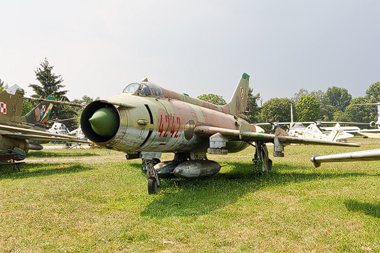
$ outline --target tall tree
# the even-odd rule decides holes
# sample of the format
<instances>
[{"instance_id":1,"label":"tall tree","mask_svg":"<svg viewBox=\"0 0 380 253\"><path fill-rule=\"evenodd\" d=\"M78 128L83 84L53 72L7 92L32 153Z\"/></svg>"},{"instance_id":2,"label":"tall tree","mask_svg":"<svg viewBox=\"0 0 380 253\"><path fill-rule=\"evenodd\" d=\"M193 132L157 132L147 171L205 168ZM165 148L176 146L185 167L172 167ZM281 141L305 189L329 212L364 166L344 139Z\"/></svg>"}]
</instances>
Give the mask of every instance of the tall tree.
<instances>
[{"instance_id":1,"label":"tall tree","mask_svg":"<svg viewBox=\"0 0 380 253\"><path fill-rule=\"evenodd\" d=\"M316 120L319 118L320 114L320 105L319 103L314 96L310 95L305 95L307 96L300 97L298 104L296 106L298 121L309 121L313 119Z\"/></svg>"},{"instance_id":2,"label":"tall tree","mask_svg":"<svg viewBox=\"0 0 380 253\"><path fill-rule=\"evenodd\" d=\"M204 94L197 96L197 98L204 101L209 102L216 105L225 105L226 103L222 96L213 94Z\"/></svg>"},{"instance_id":3,"label":"tall tree","mask_svg":"<svg viewBox=\"0 0 380 253\"><path fill-rule=\"evenodd\" d=\"M34 84L30 84L29 87L31 87L36 94L33 94L32 97L41 98L45 98L48 96L53 96L56 100L69 101L66 96L67 90L60 90L66 86L61 83L64 81L62 77L53 73L52 71L54 66L50 65L46 57L43 62L41 62L39 67L35 70L36 78L40 83L42 85ZM53 119L57 118L60 119L65 119L77 117L77 113L69 106L54 105L51 114L50 118ZM66 121L65 124L69 129L77 128L77 123L75 119L71 121Z\"/></svg>"}]
</instances>

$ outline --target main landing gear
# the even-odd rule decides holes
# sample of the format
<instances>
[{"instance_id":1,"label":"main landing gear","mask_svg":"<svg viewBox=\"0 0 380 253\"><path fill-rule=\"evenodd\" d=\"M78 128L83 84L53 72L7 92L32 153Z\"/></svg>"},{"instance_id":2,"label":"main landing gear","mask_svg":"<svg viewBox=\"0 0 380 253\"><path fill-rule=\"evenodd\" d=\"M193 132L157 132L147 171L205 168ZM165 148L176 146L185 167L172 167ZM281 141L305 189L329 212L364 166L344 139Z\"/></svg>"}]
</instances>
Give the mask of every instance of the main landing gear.
<instances>
[{"instance_id":1,"label":"main landing gear","mask_svg":"<svg viewBox=\"0 0 380 253\"><path fill-rule=\"evenodd\" d=\"M260 173L267 172L271 171L272 167L272 161L273 160L269 159L267 146L266 145L264 142L260 141L256 141L254 146L256 147L256 150L254 158L252 160L257 171L258 172Z\"/></svg>"},{"instance_id":2,"label":"main landing gear","mask_svg":"<svg viewBox=\"0 0 380 253\"><path fill-rule=\"evenodd\" d=\"M149 160L147 159L143 159L142 165L142 169L147 171L148 187L148 194L156 194L160 191L161 187L161 182L157 172L154 168L154 165L160 162L160 160L158 159L153 159Z\"/></svg>"}]
</instances>

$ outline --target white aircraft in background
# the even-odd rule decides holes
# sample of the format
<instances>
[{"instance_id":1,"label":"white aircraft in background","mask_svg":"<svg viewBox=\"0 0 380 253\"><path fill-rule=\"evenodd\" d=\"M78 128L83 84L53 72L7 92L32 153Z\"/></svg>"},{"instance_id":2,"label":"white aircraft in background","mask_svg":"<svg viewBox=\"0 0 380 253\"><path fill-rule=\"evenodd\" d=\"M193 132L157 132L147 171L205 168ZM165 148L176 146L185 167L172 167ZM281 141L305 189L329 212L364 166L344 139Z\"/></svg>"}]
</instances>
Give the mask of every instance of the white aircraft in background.
<instances>
[{"instance_id":1,"label":"white aircraft in background","mask_svg":"<svg viewBox=\"0 0 380 253\"><path fill-rule=\"evenodd\" d=\"M343 153L323 156L321 156L317 153L314 153L312 158L310 159L313 163L315 167L320 167L321 163L342 162L365 161L375 161L380 160L380 149L375 149L373 150L369 150L354 152ZM356 104L354 105L377 105L378 117L377 122L372 121L369 125L373 127L377 125L379 129L369 129L359 130L358 133L365 136L372 138L380 138L380 102L374 103Z\"/></svg>"},{"instance_id":2,"label":"white aircraft in background","mask_svg":"<svg viewBox=\"0 0 380 253\"><path fill-rule=\"evenodd\" d=\"M81 127L78 128L68 133L70 135L72 135L78 138L79 139L87 139L84 134L81 128Z\"/></svg>"},{"instance_id":3,"label":"white aircraft in background","mask_svg":"<svg viewBox=\"0 0 380 253\"><path fill-rule=\"evenodd\" d=\"M291 108L291 122L279 122L279 118L276 122L269 122L272 126L272 131L274 131L279 125L288 124L289 128L287 132L289 136L301 138L306 139L313 139L335 141L346 141L346 139L355 136L348 132L356 132L360 130L359 128L354 126L344 127L340 126L340 124L335 122L324 122L320 121L304 122L293 122L293 116L292 105ZM321 127L321 124L332 124L333 123L336 125L332 127ZM262 124L256 124L259 125L264 125ZM308 126L304 125L308 124Z\"/></svg>"},{"instance_id":4,"label":"white aircraft in background","mask_svg":"<svg viewBox=\"0 0 380 253\"><path fill-rule=\"evenodd\" d=\"M47 130L47 132L58 134L64 135L68 135L69 131L65 125L63 123L55 122L50 129Z\"/></svg>"},{"instance_id":5,"label":"white aircraft in background","mask_svg":"<svg viewBox=\"0 0 380 253\"><path fill-rule=\"evenodd\" d=\"M360 129L357 127L341 127L339 123L336 123L334 127L319 127L317 123L312 123L306 127L301 123L297 123L290 127L288 132L289 136L301 138L314 139L324 140L337 141L341 141L345 140L354 136L346 131L357 131ZM322 132L321 129L326 131Z\"/></svg>"}]
</instances>

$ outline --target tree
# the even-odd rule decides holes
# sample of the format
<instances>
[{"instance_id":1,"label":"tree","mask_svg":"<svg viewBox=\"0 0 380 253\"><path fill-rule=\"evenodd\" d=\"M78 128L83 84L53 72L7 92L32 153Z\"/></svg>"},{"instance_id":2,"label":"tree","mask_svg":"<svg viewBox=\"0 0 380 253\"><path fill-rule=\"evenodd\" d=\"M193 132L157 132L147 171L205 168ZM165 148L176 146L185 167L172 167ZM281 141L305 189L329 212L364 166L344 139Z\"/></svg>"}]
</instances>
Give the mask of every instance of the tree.
<instances>
[{"instance_id":1,"label":"tree","mask_svg":"<svg viewBox=\"0 0 380 253\"><path fill-rule=\"evenodd\" d=\"M359 97L352 99L350 105L346 107L346 111L342 114L338 114L334 115L334 120L341 121L359 122L368 123L372 121L377 121L377 110L376 106L370 105L355 105L353 104L358 104L367 103L367 102L366 98L362 97Z\"/></svg>"},{"instance_id":2,"label":"tree","mask_svg":"<svg viewBox=\"0 0 380 253\"><path fill-rule=\"evenodd\" d=\"M296 105L298 104L300 98L304 96L309 95L309 94L308 90L307 90L303 88L301 88L298 93L295 93L292 99L291 98L293 104Z\"/></svg>"},{"instance_id":3,"label":"tree","mask_svg":"<svg viewBox=\"0 0 380 253\"><path fill-rule=\"evenodd\" d=\"M42 85L34 84L30 84L29 87L31 87L36 94L33 94L32 97L41 98L46 98L48 95L53 96L56 100L69 101L66 96L67 90L60 90L66 86L61 83L64 81L62 77L51 72L55 66L51 66L46 58L45 58L44 62L40 63L40 67L35 70L36 78ZM77 113L69 106L55 105L52 110L50 118L53 119L57 118L60 119L65 119L77 117ZM70 121L66 121L65 124L69 129L77 128L77 122L74 120Z\"/></svg>"},{"instance_id":4,"label":"tree","mask_svg":"<svg viewBox=\"0 0 380 253\"><path fill-rule=\"evenodd\" d=\"M213 94L203 94L197 97L197 98L204 101L209 102L216 105L225 105L226 103L222 96Z\"/></svg>"},{"instance_id":5,"label":"tree","mask_svg":"<svg viewBox=\"0 0 380 253\"><path fill-rule=\"evenodd\" d=\"M8 89L8 84L5 84L3 80L0 79L0 92L4 91L4 90Z\"/></svg>"},{"instance_id":6,"label":"tree","mask_svg":"<svg viewBox=\"0 0 380 253\"><path fill-rule=\"evenodd\" d=\"M266 102L265 102L261 108L260 114L259 118L261 122L276 121L278 117L279 119L280 117L280 121L290 121L291 119L291 106L292 102L290 99L286 98L273 98Z\"/></svg>"},{"instance_id":7,"label":"tree","mask_svg":"<svg viewBox=\"0 0 380 253\"><path fill-rule=\"evenodd\" d=\"M321 106L320 115L321 116L318 118L322 118L326 121L332 121L334 117L334 113L337 111L335 107L331 105L323 105L325 106Z\"/></svg>"},{"instance_id":8,"label":"tree","mask_svg":"<svg viewBox=\"0 0 380 253\"><path fill-rule=\"evenodd\" d=\"M99 100L100 98L101 97L96 97L98 98L94 99L86 95L85 95L80 99L75 99L71 101L71 102L79 104L87 105L96 100ZM72 107L75 112L76 112L78 116L78 120L77 121L79 125L80 123L80 117L82 113L84 108L80 107Z\"/></svg>"},{"instance_id":9,"label":"tree","mask_svg":"<svg viewBox=\"0 0 380 253\"><path fill-rule=\"evenodd\" d=\"M319 103L314 96L310 95L305 95L307 96L300 97L298 104L296 106L298 121L309 121L313 119L316 120L319 118L320 114L320 105Z\"/></svg>"},{"instance_id":10,"label":"tree","mask_svg":"<svg viewBox=\"0 0 380 253\"><path fill-rule=\"evenodd\" d=\"M323 102L323 108L327 105L331 105L335 107L337 112L338 109L339 110L343 112L345 111L345 107L349 105L352 98L353 97L349 94L347 89L333 86L334 87L329 87L326 92L325 92L322 100Z\"/></svg>"},{"instance_id":11,"label":"tree","mask_svg":"<svg viewBox=\"0 0 380 253\"><path fill-rule=\"evenodd\" d=\"M253 95L253 89L249 88L248 95L248 104L247 102L248 110L248 116L251 123L257 122L259 117L260 109L258 106L257 101L260 100L260 93L258 93L255 95Z\"/></svg>"},{"instance_id":12,"label":"tree","mask_svg":"<svg viewBox=\"0 0 380 253\"><path fill-rule=\"evenodd\" d=\"M22 112L22 116L24 116L34 108L36 106L33 106L33 103L28 99L24 99L23 103Z\"/></svg>"},{"instance_id":13,"label":"tree","mask_svg":"<svg viewBox=\"0 0 380 253\"><path fill-rule=\"evenodd\" d=\"M378 81L370 85L368 89L366 90L366 94L365 98L367 99L367 102L374 103L380 102L380 81Z\"/></svg>"},{"instance_id":14,"label":"tree","mask_svg":"<svg viewBox=\"0 0 380 253\"><path fill-rule=\"evenodd\" d=\"M314 96L317 101L318 101L320 105L322 105L323 99L325 92L321 91L323 90L319 90L317 91L313 91L309 93L311 94L308 94Z\"/></svg>"}]
</instances>

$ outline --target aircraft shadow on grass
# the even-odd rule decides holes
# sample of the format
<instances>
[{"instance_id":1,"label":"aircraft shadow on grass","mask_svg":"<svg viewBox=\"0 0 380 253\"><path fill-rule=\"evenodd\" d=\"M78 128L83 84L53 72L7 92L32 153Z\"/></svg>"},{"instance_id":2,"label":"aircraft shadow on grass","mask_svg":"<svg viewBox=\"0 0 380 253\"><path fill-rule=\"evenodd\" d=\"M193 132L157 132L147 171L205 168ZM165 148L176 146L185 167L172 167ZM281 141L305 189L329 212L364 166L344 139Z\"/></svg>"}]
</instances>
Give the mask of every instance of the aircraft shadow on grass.
<instances>
[{"instance_id":1,"label":"aircraft shadow on grass","mask_svg":"<svg viewBox=\"0 0 380 253\"><path fill-rule=\"evenodd\" d=\"M300 170L300 165L292 166L280 164L274 167L270 173L259 174L252 169L254 165L238 163L228 163L234 169L225 173L220 173L211 178L194 180L172 179L174 180L162 180L163 188L165 192L159 196L142 211L141 215L156 218L162 218L174 216L198 216L203 215L235 203L242 197L249 193L256 192L263 188L273 186L286 185L292 183L306 182L316 180L323 180L325 179L361 177L368 176L368 174L352 172L348 173L331 174L314 172L310 173L289 172L281 173L283 169L292 170ZM305 165L305 169L310 168ZM277 171L276 167L280 168Z\"/></svg>"},{"instance_id":2,"label":"aircraft shadow on grass","mask_svg":"<svg viewBox=\"0 0 380 253\"><path fill-rule=\"evenodd\" d=\"M86 153L76 152L74 151L69 153L53 152L38 151L34 151L29 153L28 152L27 158L31 159L32 158L46 158L65 157L75 157L94 156L101 156L100 154L96 154L88 152Z\"/></svg>"},{"instance_id":3,"label":"aircraft shadow on grass","mask_svg":"<svg viewBox=\"0 0 380 253\"><path fill-rule=\"evenodd\" d=\"M27 178L38 177L42 177L61 174L68 174L81 172L91 170L95 169L94 168L80 164L55 164L55 168L49 169L44 169L48 164L31 163L29 164L22 164L20 167L22 172L16 172L13 168L13 166L6 166L0 167L0 180L5 179L11 179L15 180Z\"/></svg>"},{"instance_id":4,"label":"aircraft shadow on grass","mask_svg":"<svg viewBox=\"0 0 380 253\"><path fill-rule=\"evenodd\" d=\"M376 218L380 218L380 203L372 204L374 203L361 202L356 200L350 199L351 200L346 200L345 203L344 203L347 209L348 210L352 212L361 212L365 214L365 215L369 215L374 217Z\"/></svg>"}]
</instances>

